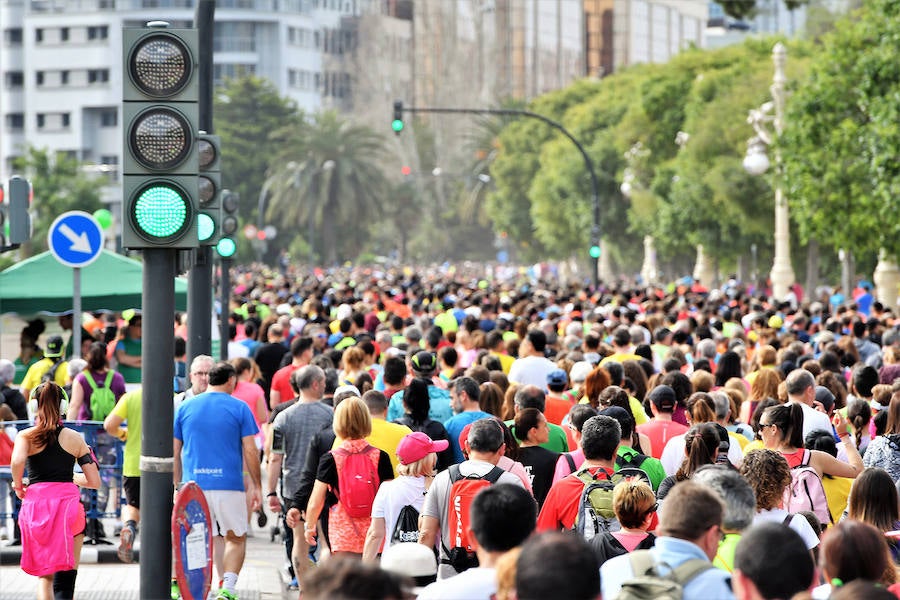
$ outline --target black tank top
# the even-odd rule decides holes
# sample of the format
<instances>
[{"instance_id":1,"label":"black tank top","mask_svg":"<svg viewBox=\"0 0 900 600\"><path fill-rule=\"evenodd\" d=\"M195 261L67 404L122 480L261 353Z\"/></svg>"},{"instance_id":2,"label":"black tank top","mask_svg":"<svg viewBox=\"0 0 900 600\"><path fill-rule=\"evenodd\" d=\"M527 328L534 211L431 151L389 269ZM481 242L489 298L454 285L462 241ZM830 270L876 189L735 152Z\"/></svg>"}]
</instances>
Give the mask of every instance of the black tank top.
<instances>
[{"instance_id":1,"label":"black tank top","mask_svg":"<svg viewBox=\"0 0 900 600\"><path fill-rule=\"evenodd\" d=\"M27 458L26 466L29 479L29 484L45 482L73 482L73 469L76 458L60 446L58 437L62 426L57 429L57 439L39 452Z\"/></svg>"}]
</instances>

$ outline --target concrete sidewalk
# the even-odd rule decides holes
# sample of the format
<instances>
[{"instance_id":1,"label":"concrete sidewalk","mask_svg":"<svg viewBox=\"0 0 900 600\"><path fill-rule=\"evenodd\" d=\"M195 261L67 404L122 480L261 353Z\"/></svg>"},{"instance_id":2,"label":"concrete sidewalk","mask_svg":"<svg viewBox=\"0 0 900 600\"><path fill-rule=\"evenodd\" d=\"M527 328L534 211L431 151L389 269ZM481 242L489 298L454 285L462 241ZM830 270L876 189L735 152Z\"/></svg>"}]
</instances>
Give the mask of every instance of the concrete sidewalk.
<instances>
[{"instance_id":1,"label":"concrete sidewalk","mask_svg":"<svg viewBox=\"0 0 900 600\"><path fill-rule=\"evenodd\" d=\"M241 600L296 600L297 592L288 592L286 587L285 556L283 547L277 536L274 542L270 541L269 527L257 528L254 517L252 527L253 537L248 538L246 559L238 581L238 595ZM130 564L120 563L117 558L115 545L84 546L76 586L75 597L79 600L137 600L139 596L140 567L138 563ZM25 573L19 568L20 548L2 545L0 549L0 600L31 600L35 597L38 579ZM135 556L139 557L140 544L137 540ZM276 522L275 518L269 515L269 526ZM106 531L112 531L112 521Z\"/></svg>"}]
</instances>

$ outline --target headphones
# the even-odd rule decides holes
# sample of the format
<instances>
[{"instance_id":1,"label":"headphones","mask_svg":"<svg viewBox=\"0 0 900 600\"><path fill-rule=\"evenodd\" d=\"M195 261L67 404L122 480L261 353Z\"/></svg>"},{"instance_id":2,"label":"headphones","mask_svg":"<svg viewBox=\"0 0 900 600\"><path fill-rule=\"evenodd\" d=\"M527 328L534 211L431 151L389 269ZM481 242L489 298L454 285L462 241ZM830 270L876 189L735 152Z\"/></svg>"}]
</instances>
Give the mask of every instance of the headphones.
<instances>
[{"instance_id":1,"label":"headphones","mask_svg":"<svg viewBox=\"0 0 900 600\"><path fill-rule=\"evenodd\" d=\"M34 401L37 405L37 398L43 390L45 386L52 385L58 390L58 395L60 398L60 414L61 418L65 417L69 402L69 398L64 388L63 388L54 382L45 382L32 389L29 396L29 401Z\"/></svg>"}]
</instances>

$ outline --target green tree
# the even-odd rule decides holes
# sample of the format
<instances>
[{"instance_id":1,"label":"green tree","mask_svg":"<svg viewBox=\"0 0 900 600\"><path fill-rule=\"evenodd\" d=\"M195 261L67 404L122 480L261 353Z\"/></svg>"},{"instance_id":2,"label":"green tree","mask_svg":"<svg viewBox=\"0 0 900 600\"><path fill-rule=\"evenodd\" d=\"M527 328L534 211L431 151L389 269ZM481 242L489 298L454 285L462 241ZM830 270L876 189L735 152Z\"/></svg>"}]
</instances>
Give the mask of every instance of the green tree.
<instances>
[{"instance_id":1,"label":"green tree","mask_svg":"<svg viewBox=\"0 0 900 600\"><path fill-rule=\"evenodd\" d=\"M784 178L793 215L804 238L813 237L831 248L849 248L860 258L867 253L871 257L882 247L894 258L900 257L900 221L896 216L900 210L900 163L896 158L900 140L897 123L900 118L900 66L896 59L897 44L900 39L900 5L892 0L870 0L860 12L840 22L834 31L824 38L813 59L808 77L804 79L788 102L787 127L780 141L784 167Z\"/></svg>"},{"instance_id":2,"label":"green tree","mask_svg":"<svg viewBox=\"0 0 900 600\"><path fill-rule=\"evenodd\" d=\"M23 246L23 255L28 256L32 251L39 252L47 249L47 233L53 220L62 213L73 210L79 210L91 213L103 206L101 202L101 190L108 182L100 177L86 173L82 168L82 163L64 153L55 153L47 149L29 147L23 156L16 158L13 162L13 171L22 175L30 180L33 188L32 215L33 234L30 243Z\"/></svg>"},{"instance_id":3,"label":"green tree","mask_svg":"<svg viewBox=\"0 0 900 600\"><path fill-rule=\"evenodd\" d=\"M214 120L215 132L222 139L222 186L238 193L240 197L239 214L243 222L256 223L259 195L266 177L266 171L270 160L277 150L270 142L270 134L278 129L299 124L302 120L302 115L292 100L279 95L276 87L267 79L252 75L228 80L217 90L214 99ZM280 236L274 243L286 245L289 241L286 236ZM245 257L246 248L239 244Z\"/></svg>"},{"instance_id":4,"label":"green tree","mask_svg":"<svg viewBox=\"0 0 900 600\"><path fill-rule=\"evenodd\" d=\"M328 264L354 257L361 251L369 234L368 223L381 214L386 182L374 159L383 151L383 138L367 127L357 125L330 111L315 115L312 121L280 129L272 137L276 152L268 170L267 184L272 192L267 214L268 219L284 224L285 229L295 225L301 231L314 228L320 235L321 258Z\"/></svg>"}]
</instances>

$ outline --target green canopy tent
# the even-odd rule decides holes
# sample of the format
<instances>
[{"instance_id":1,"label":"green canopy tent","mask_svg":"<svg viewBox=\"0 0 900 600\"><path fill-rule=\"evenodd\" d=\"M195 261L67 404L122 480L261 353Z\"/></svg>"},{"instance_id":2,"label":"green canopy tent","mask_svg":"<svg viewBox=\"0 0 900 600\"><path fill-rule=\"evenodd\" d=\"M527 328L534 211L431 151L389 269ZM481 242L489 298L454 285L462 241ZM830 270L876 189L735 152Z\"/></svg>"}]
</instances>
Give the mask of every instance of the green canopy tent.
<instances>
[{"instance_id":1,"label":"green canopy tent","mask_svg":"<svg viewBox=\"0 0 900 600\"><path fill-rule=\"evenodd\" d=\"M60 313L73 309L73 269L59 263L50 252L45 252L14 265L0 273L0 313L16 313L22 315L32 315L38 313ZM98 259L81 270L82 309L89 312L103 310L118 312L129 308L138 309L142 306L143 272L143 263L103 249ZM182 278L175 278L175 304L177 310L186 310L187 282Z\"/></svg>"}]
</instances>

